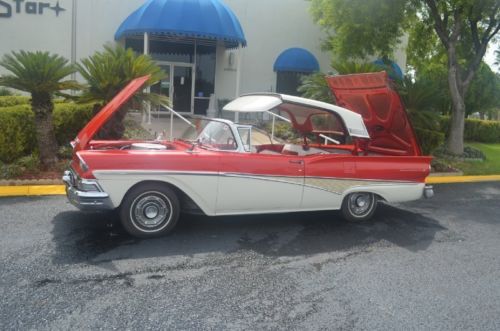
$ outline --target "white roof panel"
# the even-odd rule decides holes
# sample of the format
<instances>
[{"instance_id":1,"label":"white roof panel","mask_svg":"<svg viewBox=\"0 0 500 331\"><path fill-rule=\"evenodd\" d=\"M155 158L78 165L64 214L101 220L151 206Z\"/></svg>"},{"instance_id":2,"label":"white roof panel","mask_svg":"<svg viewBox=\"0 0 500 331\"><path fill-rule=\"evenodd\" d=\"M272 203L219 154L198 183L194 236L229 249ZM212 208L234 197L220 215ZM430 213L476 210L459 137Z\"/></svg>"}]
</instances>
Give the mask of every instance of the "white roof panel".
<instances>
[{"instance_id":1,"label":"white roof panel","mask_svg":"<svg viewBox=\"0 0 500 331\"><path fill-rule=\"evenodd\" d=\"M238 112L264 112L269 111L279 105L283 103L280 95L246 95L238 98L227 104L223 109L227 111Z\"/></svg>"},{"instance_id":2,"label":"white roof panel","mask_svg":"<svg viewBox=\"0 0 500 331\"><path fill-rule=\"evenodd\" d=\"M338 114L343 120L351 136L365 138L369 138L369 135L361 115L345 108L337 106L331 104L310 99L280 94L252 94L240 97L227 104L223 109L227 111L238 112L267 112L284 103L290 103L313 107Z\"/></svg>"}]
</instances>

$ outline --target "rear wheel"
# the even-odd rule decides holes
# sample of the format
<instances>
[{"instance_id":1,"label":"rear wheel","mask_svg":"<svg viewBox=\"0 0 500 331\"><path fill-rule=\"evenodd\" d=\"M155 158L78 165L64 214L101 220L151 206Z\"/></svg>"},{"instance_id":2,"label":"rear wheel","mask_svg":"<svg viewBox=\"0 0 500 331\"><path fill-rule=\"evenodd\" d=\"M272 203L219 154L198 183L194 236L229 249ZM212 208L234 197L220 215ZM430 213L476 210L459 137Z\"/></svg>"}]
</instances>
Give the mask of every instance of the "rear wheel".
<instances>
[{"instance_id":1,"label":"rear wheel","mask_svg":"<svg viewBox=\"0 0 500 331\"><path fill-rule=\"evenodd\" d=\"M361 192L355 192L357 193L352 193L346 196L343 202L341 210L343 215L346 220L351 221L364 221L370 219L373 215L377 207L377 197L373 193Z\"/></svg>"},{"instance_id":2,"label":"rear wheel","mask_svg":"<svg viewBox=\"0 0 500 331\"><path fill-rule=\"evenodd\" d=\"M150 238L162 236L172 231L178 221L180 210L180 204L175 192L166 186L155 183L146 183L133 188L126 196L123 201L120 212L120 216L122 224L126 231L134 237L143 238Z\"/></svg>"}]
</instances>

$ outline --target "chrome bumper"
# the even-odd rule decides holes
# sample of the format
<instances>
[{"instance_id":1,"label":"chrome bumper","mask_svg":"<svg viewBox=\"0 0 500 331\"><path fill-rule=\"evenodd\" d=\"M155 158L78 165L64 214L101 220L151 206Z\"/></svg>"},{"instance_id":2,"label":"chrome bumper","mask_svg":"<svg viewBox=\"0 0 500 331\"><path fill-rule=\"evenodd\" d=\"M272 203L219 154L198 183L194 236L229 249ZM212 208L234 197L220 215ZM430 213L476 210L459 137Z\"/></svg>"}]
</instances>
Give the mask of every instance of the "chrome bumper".
<instances>
[{"instance_id":1,"label":"chrome bumper","mask_svg":"<svg viewBox=\"0 0 500 331\"><path fill-rule=\"evenodd\" d=\"M88 211L110 210L115 209L107 193L102 191L96 181L95 183L96 191L82 191L77 188L77 181L79 181L72 171L65 171L62 179L66 185L66 194L69 201L75 206L81 210Z\"/></svg>"},{"instance_id":2,"label":"chrome bumper","mask_svg":"<svg viewBox=\"0 0 500 331\"><path fill-rule=\"evenodd\" d=\"M429 199L433 197L434 195L433 186L429 185L427 185L424 187L423 196L427 199Z\"/></svg>"}]
</instances>

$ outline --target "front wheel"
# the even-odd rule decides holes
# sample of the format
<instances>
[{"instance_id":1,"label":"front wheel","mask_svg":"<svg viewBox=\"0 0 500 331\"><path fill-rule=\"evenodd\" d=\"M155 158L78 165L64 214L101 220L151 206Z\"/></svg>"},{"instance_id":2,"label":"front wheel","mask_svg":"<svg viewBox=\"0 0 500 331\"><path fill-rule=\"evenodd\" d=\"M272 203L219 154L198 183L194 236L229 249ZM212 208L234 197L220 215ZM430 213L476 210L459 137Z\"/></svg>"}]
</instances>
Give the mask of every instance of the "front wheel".
<instances>
[{"instance_id":1,"label":"front wheel","mask_svg":"<svg viewBox=\"0 0 500 331\"><path fill-rule=\"evenodd\" d=\"M343 215L346 220L355 222L364 221L370 219L373 215L377 207L377 200L376 196L372 193L360 192L355 192L357 193L352 193L346 196L342 204L341 210Z\"/></svg>"},{"instance_id":2,"label":"front wheel","mask_svg":"<svg viewBox=\"0 0 500 331\"><path fill-rule=\"evenodd\" d=\"M146 183L133 188L126 196L123 201L120 212L121 223L127 232L134 237L143 238L150 238L162 236L172 231L178 221L180 210L180 203L174 191L163 185L155 183Z\"/></svg>"}]
</instances>

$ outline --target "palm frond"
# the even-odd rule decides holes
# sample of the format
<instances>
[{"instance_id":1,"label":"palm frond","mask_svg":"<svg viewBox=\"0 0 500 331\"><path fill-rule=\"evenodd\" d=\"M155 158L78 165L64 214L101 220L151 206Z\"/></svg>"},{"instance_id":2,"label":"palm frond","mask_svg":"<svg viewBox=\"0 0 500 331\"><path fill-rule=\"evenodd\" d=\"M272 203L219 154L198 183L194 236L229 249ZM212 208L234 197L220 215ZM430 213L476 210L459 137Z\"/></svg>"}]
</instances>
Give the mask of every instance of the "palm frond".
<instances>
[{"instance_id":1,"label":"palm frond","mask_svg":"<svg viewBox=\"0 0 500 331\"><path fill-rule=\"evenodd\" d=\"M325 102L330 103L334 103L334 98L332 93L327 83L326 79L326 75L322 73L317 73L309 75L302 77L301 85L298 89L298 93L299 91L303 97Z\"/></svg>"},{"instance_id":2,"label":"palm frond","mask_svg":"<svg viewBox=\"0 0 500 331\"><path fill-rule=\"evenodd\" d=\"M94 102L103 104L108 102L133 79L143 76L150 75L150 79L145 84L145 88L155 84L166 76L160 67L148 56L140 54L136 54L132 49L126 49L118 45L114 46L106 45L104 51L96 53L77 64L77 68L87 83L83 91L81 98L81 102ZM158 98L153 97L148 97L152 103L157 104Z\"/></svg>"},{"instance_id":3,"label":"palm frond","mask_svg":"<svg viewBox=\"0 0 500 331\"><path fill-rule=\"evenodd\" d=\"M340 75L352 74L359 73L364 73L377 72L382 71L380 67L372 63L365 62L345 61L333 61L331 65L334 70Z\"/></svg>"},{"instance_id":4,"label":"palm frond","mask_svg":"<svg viewBox=\"0 0 500 331\"><path fill-rule=\"evenodd\" d=\"M64 78L75 72L74 66L70 65L66 59L58 55L40 51L34 52L19 51L4 55L0 61L0 65L11 73L0 78L0 85L32 93L47 93L52 94L59 91L67 89L77 89L78 87L73 81L63 81Z\"/></svg>"}]
</instances>

